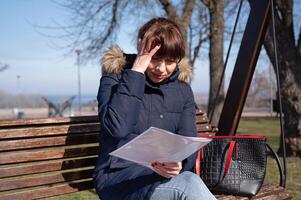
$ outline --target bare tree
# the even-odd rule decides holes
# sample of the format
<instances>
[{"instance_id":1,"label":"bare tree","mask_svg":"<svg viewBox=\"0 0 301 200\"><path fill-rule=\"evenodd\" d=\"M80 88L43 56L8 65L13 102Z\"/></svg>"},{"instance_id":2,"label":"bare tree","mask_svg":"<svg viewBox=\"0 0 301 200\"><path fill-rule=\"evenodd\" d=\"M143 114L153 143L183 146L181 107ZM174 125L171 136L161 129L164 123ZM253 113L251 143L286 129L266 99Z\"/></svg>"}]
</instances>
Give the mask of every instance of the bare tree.
<instances>
[{"instance_id":1,"label":"bare tree","mask_svg":"<svg viewBox=\"0 0 301 200\"><path fill-rule=\"evenodd\" d=\"M224 99L224 80L221 80L223 68L223 55L224 33L224 0L202 0L208 9L210 14L210 23L209 44L210 42L209 49L210 73L210 90L209 94L208 115L212 115L213 106L215 106L215 112L211 123L216 126L219 117L219 113L221 112ZM217 96L219 82L222 81L221 89ZM214 105L215 100L216 104Z\"/></svg>"},{"instance_id":2,"label":"bare tree","mask_svg":"<svg viewBox=\"0 0 301 200\"><path fill-rule=\"evenodd\" d=\"M230 4L231 1L217 0L182 0L178 1L162 0L153 1L147 0L95 0L91 1L85 0L66 0L61 5L67 8L71 13L71 26L61 27L66 31L65 38L71 41L69 48L73 53L76 48L80 48L84 51L82 54L84 58L93 58L98 57L106 47L111 45L115 40L120 27L126 20L127 24L142 18L144 22L146 18L150 18L156 16L165 16L176 21L180 27L184 36L187 40L187 58L193 67L196 60L200 54L203 44L209 40L210 73L209 112L210 113L214 102L223 67L224 20L225 5L231 5L234 9L237 3ZM221 110L224 97L224 84L217 98L216 111L212 122L215 124ZM233 9L228 12L228 15L233 15Z\"/></svg>"},{"instance_id":3,"label":"bare tree","mask_svg":"<svg viewBox=\"0 0 301 200\"><path fill-rule=\"evenodd\" d=\"M285 140L288 155L301 156L301 67L301 26L300 21L301 5L296 3L300 1L286 0L276 0L275 20L276 28L276 36L277 48L280 71L280 90L283 97L282 102L284 117L284 130L286 139ZM271 23L265 39L264 46L271 61L275 69L276 68L272 36L272 28ZM294 7L297 12L294 14Z\"/></svg>"},{"instance_id":4,"label":"bare tree","mask_svg":"<svg viewBox=\"0 0 301 200\"><path fill-rule=\"evenodd\" d=\"M95 0L91 1L87 0L66 0L62 3L58 1L56 3L66 8L70 14L70 24L62 26L58 25L65 33L59 36L59 37L70 42L67 47L72 53L78 48L83 49L82 57L88 59L98 58L102 51L113 44L116 40L119 29L123 23L137 23L137 21L145 21L145 18L149 18L160 15L163 15L176 21L180 27L185 38L187 38L187 32L194 12L198 15L200 6L196 5L201 3L194 0L189 0L181 1L177 4L173 3L168 0L149 1L147 0ZM193 39L199 49L202 42L199 42L205 40L204 36L194 35ZM198 26L193 29L194 33L202 29L205 33L207 24L200 24L198 21ZM192 55L191 60L197 58L199 51L196 50ZM135 38L136 34L132 37Z\"/></svg>"},{"instance_id":5,"label":"bare tree","mask_svg":"<svg viewBox=\"0 0 301 200\"><path fill-rule=\"evenodd\" d=\"M270 74L269 74L268 70L263 70L259 71L257 70L254 75L253 78L252 82L249 89L248 96L246 100L245 106L247 107L256 108L260 107L269 108L271 103L271 98L274 98L276 90L275 86L276 86L274 78L269 77Z\"/></svg>"}]
</instances>

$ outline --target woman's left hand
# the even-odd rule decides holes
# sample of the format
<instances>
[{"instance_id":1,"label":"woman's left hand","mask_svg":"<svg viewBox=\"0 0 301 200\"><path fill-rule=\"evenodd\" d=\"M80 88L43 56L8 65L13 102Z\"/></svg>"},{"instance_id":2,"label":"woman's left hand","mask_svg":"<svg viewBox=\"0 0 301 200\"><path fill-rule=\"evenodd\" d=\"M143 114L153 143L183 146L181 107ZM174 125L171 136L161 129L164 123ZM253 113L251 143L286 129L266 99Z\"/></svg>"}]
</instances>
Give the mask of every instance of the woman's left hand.
<instances>
[{"instance_id":1,"label":"woman's left hand","mask_svg":"<svg viewBox=\"0 0 301 200\"><path fill-rule=\"evenodd\" d=\"M167 162L161 163L157 162L154 162L153 161L152 166L157 173L162 176L167 178L171 178L174 177L179 174L182 169L182 162L175 162L165 163Z\"/></svg>"}]
</instances>

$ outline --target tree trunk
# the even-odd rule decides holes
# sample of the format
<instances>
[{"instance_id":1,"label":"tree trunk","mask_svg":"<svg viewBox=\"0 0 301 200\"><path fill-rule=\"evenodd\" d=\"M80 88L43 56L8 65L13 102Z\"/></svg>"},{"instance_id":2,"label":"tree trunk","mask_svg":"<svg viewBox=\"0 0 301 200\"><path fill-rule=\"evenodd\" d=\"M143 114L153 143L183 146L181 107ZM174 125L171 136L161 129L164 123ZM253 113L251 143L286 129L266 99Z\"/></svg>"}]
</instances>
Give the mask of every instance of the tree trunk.
<instances>
[{"instance_id":1,"label":"tree trunk","mask_svg":"<svg viewBox=\"0 0 301 200\"><path fill-rule=\"evenodd\" d=\"M224 0L215 0L213 1L208 1L207 7L208 7L210 15L210 30L209 41L210 45L209 50L210 74L210 88L209 93L208 112L209 116L213 115L211 123L214 126L216 126L218 122L219 116L221 112L224 100L224 80L221 79L223 68L223 50L224 18L223 14L224 12ZM217 94L218 87L221 81L222 81L221 88L218 95ZM215 107L214 113L212 113L214 105ZM216 100L216 104L214 104ZM216 98L217 95L217 100Z\"/></svg>"},{"instance_id":2,"label":"tree trunk","mask_svg":"<svg viewBox=\"0 0 301 200\"><path fill-rule=\"evenodd\" d=\"M301 53L295 43L293 28L293 17L292 15L293 1L291 0L285 1L277 1L277 5L279 9L275 16L277 49L279 62L280 88L284 118L284 130L287 156L301 156L301 67ZM275 62L274 52L272 38L272 27L271 23L264 43L264 46L271 61L274 67L276 67ZM278 151L280 154L282 146L280 142L280 147ZM282 16L278 16L280 12Z\"/></svg>"},{"instance_id":3,"label":"tree trunk","mask_svg":"<svg viewBox=\"0 0 301 200\"><path fill-rule=\"evenodd\" d=\"M173 6L169 0L160 0L160 2L164 11L165 11L167 17L175 21L178 25L181 30L181 31L186 42L186 56L189 60L187 50L188 52L187 37L187 33L190 22L194 7L195 7L195 0L186 0L184 3L182 11L182 15L178 15L176 11L176 7Z\"/></svg>"}]
</instances>

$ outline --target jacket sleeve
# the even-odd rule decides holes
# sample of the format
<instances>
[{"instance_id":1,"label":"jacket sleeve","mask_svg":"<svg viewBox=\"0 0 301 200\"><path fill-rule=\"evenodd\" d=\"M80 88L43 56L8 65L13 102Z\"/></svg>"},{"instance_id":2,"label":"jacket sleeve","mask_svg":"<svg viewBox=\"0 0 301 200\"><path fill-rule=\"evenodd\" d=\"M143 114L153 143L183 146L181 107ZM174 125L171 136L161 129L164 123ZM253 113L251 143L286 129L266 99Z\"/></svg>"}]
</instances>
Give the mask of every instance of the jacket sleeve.
<instances>
[{"instance_id":1,"label":"jacket sleeve","mask_svg":"<svg viewBox=\"0 0 301 200\"><path fill-rule=\"evenodd\" d=\"M195 120L196 114L196 105L194 100L194 96L191 87L187 84L184 90L186 98L184 107L183 111L181 115L179 127L178 132L178 134L186 136L194 137L197 136L197 132ZM196 152L182 162L183 167L182 171L193 171L194 169L196 157Z\"/></svg>"},{"instance_id":2,"label":"jacket sleeve","mask_svg":"<svg viewBox=\"0 0 301 200\"><path fill-rule=\"evenodd\" d=\"M104 74L101 79L97 97L98 101L98 113L102 129L111 135L116 138L122 138L126 137L129 133L133 133L135 129L134 128L138 120L138 113L142 103L142 99L144 94L145 80L145 75L141 73L134 71L130 69L126 69L119 79L116 74Z\"/></svg>"}]
</instances>

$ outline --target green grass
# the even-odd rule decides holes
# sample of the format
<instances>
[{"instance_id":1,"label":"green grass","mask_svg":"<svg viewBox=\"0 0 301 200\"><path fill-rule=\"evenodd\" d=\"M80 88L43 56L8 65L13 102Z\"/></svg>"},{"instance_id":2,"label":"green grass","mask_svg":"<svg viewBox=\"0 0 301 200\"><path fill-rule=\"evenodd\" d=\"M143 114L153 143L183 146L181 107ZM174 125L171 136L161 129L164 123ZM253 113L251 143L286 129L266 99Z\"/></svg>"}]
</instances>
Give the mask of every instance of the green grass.
<instances>
[{"instance_id":1,"label":"green grass","mask_svg":"<svg viewBox=\"0 0 301 200\"><path fill-rule=\"evenodd\" d=\"M239 125L238 130L238 134L262 135L267 136L267 142L271 145L273 149L277 151L279 144L280 129L279 120L274 118L242 118ZM301 172L300 168L301 164L301 158L287 158L287 188L288 192L292 195L294 200L301 200ZM73 193L72 194L49 198L46 200L94 200L98 199L94 191L85 191L81 192ZM279 174L277 166L273 159L268 158L268 162L265 183L279 184Z\"/></svg>"},{"instance_id":2,"label":"green grass","mask_svg":"<svg viewBox=\"0 0 301 200\"><path fill-rule=\"evenodd\" d=\"M63 195L58 196L49 198L45 198L44 200L97 200L99 199L97 195L94 190L88 190L90 191L85 191L79 192Z\"/></svg>"}]
</instances>

